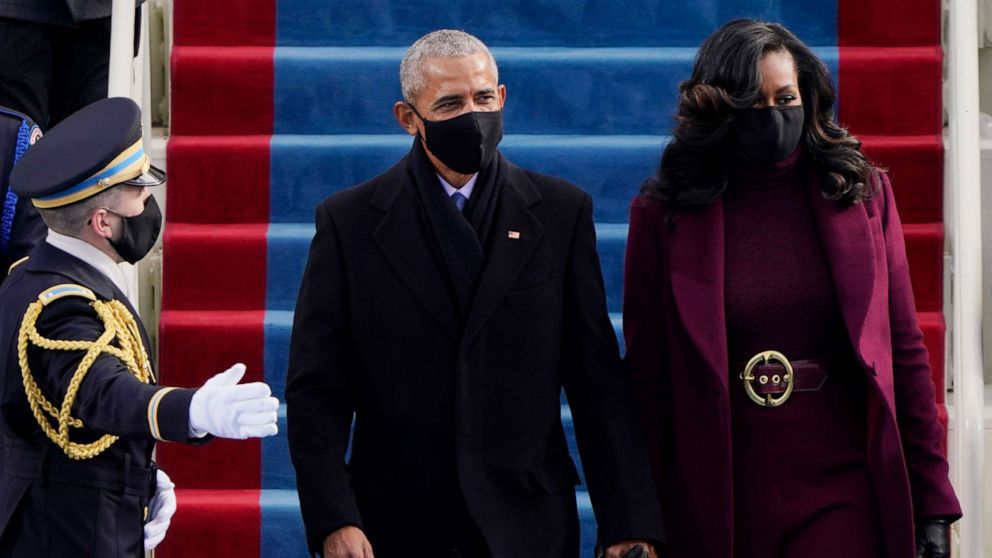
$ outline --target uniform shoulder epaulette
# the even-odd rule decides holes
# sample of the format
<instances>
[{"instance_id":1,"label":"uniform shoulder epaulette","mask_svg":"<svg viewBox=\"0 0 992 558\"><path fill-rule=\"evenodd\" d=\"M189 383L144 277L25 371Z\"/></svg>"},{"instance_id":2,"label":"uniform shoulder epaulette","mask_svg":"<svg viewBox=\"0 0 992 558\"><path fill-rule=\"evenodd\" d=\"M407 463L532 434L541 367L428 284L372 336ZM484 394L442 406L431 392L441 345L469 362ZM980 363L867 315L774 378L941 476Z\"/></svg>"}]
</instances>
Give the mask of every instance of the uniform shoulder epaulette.
<instances>
[{"instance_id":1,"label":"uniform shoulder epaulette","mask_svg":"<svg viewBox=\"0 0 992 558\"><path fill-rule=\"evenodd\" d=\"M24 256L11 264L8 269L7 272L8 275L13 271L15 267L23 263L29 259L29 256Z\"/></svg>"},{"instance_id":2,"label":"uniform shoulder epaulette","mask_svg":"<svg viewBox=\"0 0 992 558\"><path fill-rule=\"evenodd\" d=\"M93 291L83 286L76 284L60 284L49 288L39 294L38 299L45 306L59 299L70 296L75 296L85 298L91 301L96 301L97 298Z\"/></svg>"}]
</instances>

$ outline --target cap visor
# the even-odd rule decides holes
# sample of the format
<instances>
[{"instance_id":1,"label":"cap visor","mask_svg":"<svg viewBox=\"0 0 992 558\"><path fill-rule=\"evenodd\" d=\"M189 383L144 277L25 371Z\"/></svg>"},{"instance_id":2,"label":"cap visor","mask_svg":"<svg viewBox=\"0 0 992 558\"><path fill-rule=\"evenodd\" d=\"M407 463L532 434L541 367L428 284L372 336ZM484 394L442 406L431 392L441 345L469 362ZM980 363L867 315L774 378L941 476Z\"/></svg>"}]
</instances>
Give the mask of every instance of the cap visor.
<instances>
[{"instance_id":1,"label":"cap visor","mask_svg":"<svg viewBox=\"0 0 992 558\"><path fill-rule=\"evenodd\" d=\"M161 185L166 181L166 173L154 166L150 166L148 171L132 179L123 182L120 184L139 187L149 187Z\"/></svg>"}]
</instances>

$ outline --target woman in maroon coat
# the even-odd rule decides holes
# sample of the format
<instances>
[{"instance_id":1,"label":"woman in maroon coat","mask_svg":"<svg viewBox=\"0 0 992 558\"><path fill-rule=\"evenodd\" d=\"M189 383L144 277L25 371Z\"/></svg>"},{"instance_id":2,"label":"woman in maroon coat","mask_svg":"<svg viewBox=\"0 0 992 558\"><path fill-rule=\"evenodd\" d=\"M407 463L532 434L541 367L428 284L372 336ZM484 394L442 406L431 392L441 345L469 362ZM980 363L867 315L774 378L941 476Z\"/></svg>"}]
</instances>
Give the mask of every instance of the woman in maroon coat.
<instances>
[{"instance_id":1,"label":"woman in maroon coat","mask_svg":"<svg viewBox=\"0 0 992 558\"><path fill-rule=\"evenodd\" d=\"M691 79L682 84L674 138L665 150L658 174L632 203L625 275L624 336L641 419L647 433L669 541L666 558L899 558L948 556L949 523L961 516L940 445L945 432L938 421L928 358L916 317L901 227L888 178L860 153L860 142L833 122L834 93L826 67L790 32L777 24L740 20L729 23L706 40L699 51Z\"/></svg>"}]
</instances>

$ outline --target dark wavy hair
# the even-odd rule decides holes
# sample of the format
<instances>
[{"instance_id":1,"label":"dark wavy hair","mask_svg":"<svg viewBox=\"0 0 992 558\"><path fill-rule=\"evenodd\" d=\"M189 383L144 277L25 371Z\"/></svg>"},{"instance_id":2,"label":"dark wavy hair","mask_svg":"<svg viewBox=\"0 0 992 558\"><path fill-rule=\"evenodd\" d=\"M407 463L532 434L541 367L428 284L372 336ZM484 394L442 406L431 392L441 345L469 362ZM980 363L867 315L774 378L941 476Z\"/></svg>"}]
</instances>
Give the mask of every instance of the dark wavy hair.
<instances>
[{"instance_id":1,"label":"dark wavy hair","mask_svg":"<svg viewBox=\"0 0 992 558\"><path fill-rule=\"evenodd\" d=\"M722 196L727 187L726 158L733 149L729 133L737 112L753 107L759 98L762 81L758 62L768 53L786 51L792 55L797 72L805 119L801 140L805 154L818 171L822 190L827 198L845 203L856 203L872 196L873 175L879 171L860 150L861 143L833 120L833 107L836 96L827 67L790 31L778 24L747 19L730 21L706 39L697 53L691 78L679 85L679 99L672 141L666 147L656 176L647 180L642 188L642 193L664 200L671 210L709 204Z\"/></svg>"}]
</instances>

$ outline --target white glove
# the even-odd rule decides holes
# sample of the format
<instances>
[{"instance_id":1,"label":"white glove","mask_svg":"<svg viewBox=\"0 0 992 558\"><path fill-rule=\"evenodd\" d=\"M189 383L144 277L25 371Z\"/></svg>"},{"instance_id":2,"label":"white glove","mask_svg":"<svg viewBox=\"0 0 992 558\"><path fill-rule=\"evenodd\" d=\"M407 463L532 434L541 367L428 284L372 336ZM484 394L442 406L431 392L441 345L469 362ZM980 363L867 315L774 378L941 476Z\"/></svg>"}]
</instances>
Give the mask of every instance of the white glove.
<instances>
[{"instance_id":1,"label":"white glove","mask_svg":"<svg viewBox=\"0 0 992 558\"><path fill-rule=\"evenodd\" d=\"M174 489L175 485L164 471L158 469L156 477L156 494L149 504L149 519L144 526L144 550L151 550L155 548L162 542L171 523L171 519L177 508L177 502Z\"/></svg>"},{"instance_id":2,"label":"white glove","mask_svg":"<svg viewBox=\"0 0 992 558\"><path fill-rule=\"evenodd\" d=\"M251 437L261 438L275 435L278 431L277 416L279 401L271 395L271 390L267 384L260 382L238 385L246 370L245 365L239 363L209 379L192 397L189 410L189 423L193 430L208 433L221 438L244 439Z\"/></svg>"}]
</instances>

